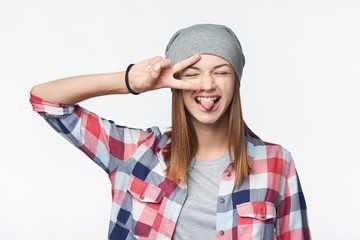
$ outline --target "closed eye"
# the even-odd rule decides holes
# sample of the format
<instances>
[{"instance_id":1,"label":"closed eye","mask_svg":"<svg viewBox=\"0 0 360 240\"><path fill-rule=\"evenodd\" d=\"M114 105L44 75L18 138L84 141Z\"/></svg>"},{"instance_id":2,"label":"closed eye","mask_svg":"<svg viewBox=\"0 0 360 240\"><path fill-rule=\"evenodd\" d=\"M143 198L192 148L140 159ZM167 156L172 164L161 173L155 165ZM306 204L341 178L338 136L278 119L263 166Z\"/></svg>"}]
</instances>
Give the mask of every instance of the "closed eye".
<instances>
[{"instance_id":1,"label":"closed eye","mask_svg":"<svg viewBox=\"0 0 360 240\"><path fill-rule=\"evenodd\" d=\"M194 77L198 75L199 74L185 74L185 77Z\"/></svg>"},{"instance_id":2,"label":"closed eye","mask_svg":"<svg viewBox=\"0 0 360 240\"><path fill-rule=\"evenodd\" d=\"M214 74L218 75L225 75L229 73L227 72L218 72Z\"/></svg>"}]
</instances>

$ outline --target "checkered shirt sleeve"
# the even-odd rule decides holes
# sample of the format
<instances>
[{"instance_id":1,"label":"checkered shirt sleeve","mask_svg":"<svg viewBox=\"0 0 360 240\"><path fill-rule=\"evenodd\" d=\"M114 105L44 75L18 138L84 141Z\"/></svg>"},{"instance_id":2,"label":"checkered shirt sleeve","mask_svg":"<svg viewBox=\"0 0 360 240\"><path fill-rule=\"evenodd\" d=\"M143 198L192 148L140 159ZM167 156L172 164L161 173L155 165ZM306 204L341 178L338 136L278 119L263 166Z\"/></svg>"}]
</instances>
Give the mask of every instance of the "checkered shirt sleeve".
<instances>
[{"instance_id":1,"label":"checkered shirt sleeve","mask_svg":"<svg viewBox=\"0 0 360 240\"><path fill-rule=\"evenodd\" d=\"M118 166L120 161L124 161L133 155L137 148L150 138L155 142L159 132L153 132L151 128L146 131L117 125L113 121L102 118L78 105L67 105L46 100L31 94L30 95L30 102L33 106L33 110L37 112L61 135L82 151L97 164L109 174Z\"/></svg>"}]
</instances>

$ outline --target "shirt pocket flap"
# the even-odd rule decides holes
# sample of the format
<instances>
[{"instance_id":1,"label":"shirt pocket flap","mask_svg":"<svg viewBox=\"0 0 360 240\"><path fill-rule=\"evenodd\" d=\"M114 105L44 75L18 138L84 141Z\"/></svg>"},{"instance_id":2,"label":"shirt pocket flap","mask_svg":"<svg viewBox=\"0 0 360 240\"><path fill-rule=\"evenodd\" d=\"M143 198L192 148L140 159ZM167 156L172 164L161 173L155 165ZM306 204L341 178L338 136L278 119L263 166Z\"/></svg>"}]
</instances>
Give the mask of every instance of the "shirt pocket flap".
<instances>
[{"instance_id":1,"label":"shirt pocket flap","mask_svg":"<svg viewBox=\"0 0 360 240\"><path fill-rule=\"evenodd\" d=\"M154 185L144 181L138 178L131 174L126 186L128 191L130 192L133 197L139 201L143 202L158 203L160 202L164 195L164 193L161 188L158 187Z\"/></svg>"},{"instance_id":2,"label":"shirt pocket flap","mask_svg":"<svg viewBox=\"0 0 360 240\"><path fill-rule=\"evenodd\" d=\"M238 215L241 217L246 217L253 218L259 220L263 220L263 221L268 219L275 218L276 216L276 210L273 203L264 201L256 201L252 202L248 202L240 204L236 206L237 208Z\"/></svg>"}]
</instances>

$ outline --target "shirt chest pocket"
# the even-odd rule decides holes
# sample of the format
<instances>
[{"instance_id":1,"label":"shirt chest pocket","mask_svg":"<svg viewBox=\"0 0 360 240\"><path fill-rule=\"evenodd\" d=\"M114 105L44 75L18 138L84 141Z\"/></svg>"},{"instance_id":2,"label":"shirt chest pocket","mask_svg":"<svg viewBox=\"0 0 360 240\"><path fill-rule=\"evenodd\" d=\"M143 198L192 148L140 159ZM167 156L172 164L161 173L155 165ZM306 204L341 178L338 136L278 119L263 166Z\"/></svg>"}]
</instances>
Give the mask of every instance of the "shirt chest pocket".
<instances>
[{"instance_id":1,"label":"shirt chest pocket","mask_svg":"<svg viewBox=\"0 0 360 240\"><path fill-rule=\"evenodd\" d=\"M131 174L126 186L128 191L131 195L131 214L133 219L132 224L133 233L138 236L148 237L156 221L162 220L162 216L159 212L161 201L164 195L162 189L152 184L146 182L132 175Z\"/></svg>"},{"instance_id":2,"label":"shirt chest pocket","mask_svg":"<svg viewBox=\"0 0 360 240\"><path fill-rule=\"evenodd\" d=\"M248 202L237 205L238 221L238 230L237 228L238 239L253 239L251 240L260 239L277 239L274 236L274 220L276 216L276 210L273 203L264 201L256 201L254 202Z\"/></svg>"}]
</instances>

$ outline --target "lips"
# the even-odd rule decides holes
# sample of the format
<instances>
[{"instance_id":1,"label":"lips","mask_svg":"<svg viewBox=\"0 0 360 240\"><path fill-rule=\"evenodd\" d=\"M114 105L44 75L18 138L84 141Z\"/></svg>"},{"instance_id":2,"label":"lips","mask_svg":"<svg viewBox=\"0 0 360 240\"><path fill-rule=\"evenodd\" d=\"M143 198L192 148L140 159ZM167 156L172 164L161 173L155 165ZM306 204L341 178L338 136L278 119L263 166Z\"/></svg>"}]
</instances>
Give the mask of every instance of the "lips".
<instances>
[{"instance_id":1,"label":"lips","mask_svg":"<svg viewBox=\"0 0 360 240\"><path fill-rule=\"evenodd\" d=\"M195 99L196 103L200 105L200 109L203 111L209 111L216 110L220 97L218 96L196 96Z\"/></svg>"}]
</instances>

